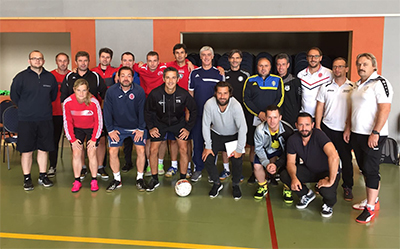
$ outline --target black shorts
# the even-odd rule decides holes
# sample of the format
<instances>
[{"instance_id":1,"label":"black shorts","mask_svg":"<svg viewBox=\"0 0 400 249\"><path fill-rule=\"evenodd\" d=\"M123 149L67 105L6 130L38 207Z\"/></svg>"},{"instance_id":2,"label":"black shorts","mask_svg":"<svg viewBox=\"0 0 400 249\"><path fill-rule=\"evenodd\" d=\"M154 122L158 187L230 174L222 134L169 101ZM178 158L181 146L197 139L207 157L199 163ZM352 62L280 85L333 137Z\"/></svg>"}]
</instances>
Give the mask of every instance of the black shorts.
<instances>
[{"instance_id":1,"label":"black shorts","mask_svg":"<svg viewBox=\"0 0 400 249\"><path fill-rule=\"evenodd\" d=\"M34 150L48 151L52 151L56 148L54 148L53 125L53 120L49 120L45 121L18 121L18 133L17 150L22 153L36 151Z\"/></svg>"},{"instance_id":2,"label":"black shorts","mask_svg":"<svg viewBox=\"0 0 400 249\"><path fill-rule=\"evenodd\" d=\"M83 143L87 138L87 141L91 139L93 131L93 129L86 129L78 128L74 128L74 132L76 139L78 139ZM96 147L97 147L99 143L99 139L97 139L96 142Z\"/></svg>"},{"instance_id":3,"label":"black shorts","mask_svg":"<svg viewBox=\"0 0 400 249\"><path fill-rule=\"evenodd\" d=\"M156 138L151 137L150 133L149 135L149 139L150 137L151 141L163 141L167 139L167 132L170 133L172 133L175 138L178 138L180 134L180 130L183 128L185 128L185 122L181 122L176 125L172 126L167 126L164 124L157 123L155 127L157 127L159 131L160 135L160 137ZM186 138L185 140L187 140Z\"/></svg>"}]
</instances>

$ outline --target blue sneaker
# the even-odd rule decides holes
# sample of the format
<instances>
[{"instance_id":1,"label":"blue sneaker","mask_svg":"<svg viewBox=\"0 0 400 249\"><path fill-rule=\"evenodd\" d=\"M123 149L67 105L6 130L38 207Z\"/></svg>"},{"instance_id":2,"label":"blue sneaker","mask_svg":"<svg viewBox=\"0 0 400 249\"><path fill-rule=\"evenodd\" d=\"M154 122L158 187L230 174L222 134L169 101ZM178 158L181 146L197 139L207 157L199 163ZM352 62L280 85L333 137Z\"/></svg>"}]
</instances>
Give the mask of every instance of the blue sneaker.
<instances>
[{"instance_id":1,"label":"blue sneaker","mask_svg":"<svg viewBox=\"0 0 400 249\"><path fill-rule=\"evenodd\" d=\"M170 168L169 166L169 168L165 174L165 177L169 178L173 176L177 173L177 168L175 168L171 166Z\"/></svg>"},{"instance_id":2,"label":"blue sneaker","mask_svg":"<svg viewBox=\"0 0 400 249\"><path fill-rule=\"evenodd\" d=\"M224 180L230 176L231 175L230 171L226 171L225 169L220 173L219 178L220 180Z\"/></svg>"}]
</instances>

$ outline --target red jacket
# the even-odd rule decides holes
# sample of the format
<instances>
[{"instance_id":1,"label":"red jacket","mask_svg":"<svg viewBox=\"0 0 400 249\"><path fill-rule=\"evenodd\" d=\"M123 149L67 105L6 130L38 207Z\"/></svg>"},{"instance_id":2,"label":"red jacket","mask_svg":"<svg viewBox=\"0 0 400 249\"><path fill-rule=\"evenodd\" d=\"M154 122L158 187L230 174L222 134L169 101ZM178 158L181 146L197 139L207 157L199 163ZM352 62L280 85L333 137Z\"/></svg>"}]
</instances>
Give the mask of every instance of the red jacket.
<instances>
[{"instance_id":1,"label":"red jacket","mask_svg":"<svg viewBox=\"0 0 400 249\"><path fill-rule=\"evenodd\" d=\"M134 71L138 73L139 73L141 86L142 86L145 92L146 96L147 97L152 90L159 86L163 84L163 72L167 67L165 63L160 63L157 68L154 72L151 72L148 68L147 64L145 64L141 67L138 66L138 64L134 64Z\"/></svg>"},{"instance_id":2,"label":"red jacket","mask_svg":"<svg viewBox=\"0 0 400 249\"><path fill-rule=\"evenodd\" d=\"M79 104L74 93L72 95L65 99L64 104L63 102L64 108L63 112L64 126L65 134L68 140L72 143L76 141L76 138L74 132L74 128L89 129L93 129L91 140L96 141L100 136L102 131L103 123L101 108L98 100L94 97L91 98L91 102L88 107L85 103Z\"/></svg>"},{"instance_id":3,"label":"red jacket","mask_svg":"<svg viewBox=\"0 0 400 249\"><path fill-rule=\"evenodd\" d=\"M117 68L115 68L109 65L104 72L101 68L101 64L98 65L98 66L90 70L97 73L104 79L105 83L107 86L107 88L114 84L113 77L112 77L115 72L117 72Z\"/></svg>"}]
</instances>

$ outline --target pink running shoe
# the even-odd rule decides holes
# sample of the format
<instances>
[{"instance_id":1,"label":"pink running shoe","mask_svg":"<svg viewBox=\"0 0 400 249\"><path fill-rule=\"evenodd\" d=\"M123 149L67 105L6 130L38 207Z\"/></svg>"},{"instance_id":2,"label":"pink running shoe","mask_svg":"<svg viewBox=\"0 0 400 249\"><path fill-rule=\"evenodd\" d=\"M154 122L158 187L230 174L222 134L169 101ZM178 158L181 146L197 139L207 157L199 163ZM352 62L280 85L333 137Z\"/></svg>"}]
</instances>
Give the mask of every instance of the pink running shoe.
<instances>
[{"instance_id":1,"label":"pink running shoe","mask_svg":"<svg viewBox=\"0 0 400 249\"><path fill-rule=\"evenodd\" d=\"M94 192L98 191L99 189L97 180L92 180L91 183L91 191Z\"/></svg>"},{"instance_id":2,"label":"pink running shoe","mask_svg":"<svg viewBox=\"0 0 400 249\"><path fill-rule=\"evenodd\" d=\"M71 190L72 193L76 193L77 192L81 189L82 185L81 182L80 182L76 180L75 180L73 184L73 186Z\"/></svg>"}]
</instances>

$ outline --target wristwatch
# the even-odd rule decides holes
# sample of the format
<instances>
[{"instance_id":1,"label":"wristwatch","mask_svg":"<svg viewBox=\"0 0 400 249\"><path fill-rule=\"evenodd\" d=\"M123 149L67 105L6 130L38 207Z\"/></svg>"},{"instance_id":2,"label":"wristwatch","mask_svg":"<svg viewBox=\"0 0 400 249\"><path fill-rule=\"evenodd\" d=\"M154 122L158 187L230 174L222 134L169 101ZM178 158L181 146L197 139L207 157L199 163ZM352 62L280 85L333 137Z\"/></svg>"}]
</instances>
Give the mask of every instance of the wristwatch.
<instances>
[{"instance_id":1,"label":"wristwatch","mask_svg":"<svg viewBox=\"0 0 400 249\"><path fill-rule=\"evenodd\" d=\"M380 133L378 131L374 130L372 130L372 134L380 135Z\"/></svg>"}]
</instances>

